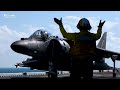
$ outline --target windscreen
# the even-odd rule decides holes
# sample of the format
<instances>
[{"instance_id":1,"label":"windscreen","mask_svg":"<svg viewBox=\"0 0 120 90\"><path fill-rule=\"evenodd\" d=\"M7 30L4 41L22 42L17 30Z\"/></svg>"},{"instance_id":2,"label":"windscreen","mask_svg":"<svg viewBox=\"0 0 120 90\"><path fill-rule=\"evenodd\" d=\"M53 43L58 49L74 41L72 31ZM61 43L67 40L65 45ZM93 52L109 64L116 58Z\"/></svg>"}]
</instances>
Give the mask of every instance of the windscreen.
<instances>
[{"instance_id":1,"label":"windscreen","mask_svg":"<svg viewBox=\"0 0 120 90\"><path fill-rule=\"evenodd\" d=\"M29 38L34 38L43 39L47 39L52 36L51 34L44 30L38 30L34 32Z\"/></svg>"}]
</instances>

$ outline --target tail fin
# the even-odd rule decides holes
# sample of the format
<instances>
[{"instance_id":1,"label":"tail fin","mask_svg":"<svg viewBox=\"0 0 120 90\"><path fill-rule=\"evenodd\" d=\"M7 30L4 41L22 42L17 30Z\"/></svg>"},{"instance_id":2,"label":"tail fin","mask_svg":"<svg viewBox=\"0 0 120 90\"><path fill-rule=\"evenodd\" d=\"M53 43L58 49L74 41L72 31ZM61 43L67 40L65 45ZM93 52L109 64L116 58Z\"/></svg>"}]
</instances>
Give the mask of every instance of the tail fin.
<instances>
[{"instance_id":1,"label":"tail fin","mask_svg":"<svg viewBox=\"0 0 120 90\"><path fill-rule=\"evenodd\" d=\"M104 33L101 38L98 44L97 43L97 47L104 49L106 49L106 44L107 32L104 32ZM101 58L103 59L101 60L105 62L105 58Z\"/></svg>"},{"instance_id":2,"label":"tail fin","mask_svg":"<svg viewBox=\"0 0 120 90\"><path fill-rule=\"evenodd\" d=\"M97 46L98 47L104 49L106 49L106 44L107 32L105 32L101 38Z\"/></svg>"},{"instance_id":3,"label":"tail fin","mask_svg":"<svg viewBox=\"0 0 120 90\"><path fill-rule=\"evenodd\" d=\"M96 70L108 70L112 68L107 63L105 63L105 58L103 57L98 58L98 60L95 61L93 65L94 65L94 69L96 69ZM97 46L98 48L106 49L106 39L107 39L107 32L106 32L102 36ZM101 59L100 59L101 58Z\"/></svg>"}]
</instances>

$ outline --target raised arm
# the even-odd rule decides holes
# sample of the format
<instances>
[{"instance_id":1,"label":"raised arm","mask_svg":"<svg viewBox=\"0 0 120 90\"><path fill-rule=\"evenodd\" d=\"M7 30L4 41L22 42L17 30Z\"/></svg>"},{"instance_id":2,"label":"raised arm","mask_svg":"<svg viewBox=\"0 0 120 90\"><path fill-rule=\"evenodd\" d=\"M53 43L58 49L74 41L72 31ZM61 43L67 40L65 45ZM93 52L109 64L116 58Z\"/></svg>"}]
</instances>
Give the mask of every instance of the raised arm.
<instances>
[{"instance_id":1,"label":"raised arm","mask_svg":"<svg viewBox=\"0 0 120 90\"><path fill-rule=\"evenodd\" d=\"M96 32L95 36L97 41L101 36L102 32L102 28L105 22L106 21L101 22L101 19L98 26L97 34Z\"/></svg>"},{"instance_id":2,"label":"raised arm","mask_svg":"<svg viewBox=\"0 0 120 90\"><path fill-rule=\"evenodd\" d=\"M62 23L62 17L59 21L57 18L54 18L54 20L59 26L60 32L62 33L63 37L69 39L73 39L74 37L74 33L68 33L66 32Z\"/></svg>"}]
</instances>

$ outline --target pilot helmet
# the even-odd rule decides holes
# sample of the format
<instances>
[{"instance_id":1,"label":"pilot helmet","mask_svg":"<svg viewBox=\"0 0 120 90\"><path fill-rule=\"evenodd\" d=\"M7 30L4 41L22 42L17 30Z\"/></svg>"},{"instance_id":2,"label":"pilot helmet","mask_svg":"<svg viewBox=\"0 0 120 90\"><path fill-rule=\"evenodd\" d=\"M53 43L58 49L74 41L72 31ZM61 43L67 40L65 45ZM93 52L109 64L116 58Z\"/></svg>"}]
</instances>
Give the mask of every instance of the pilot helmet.
<instances>
[{"instance_id":1,"label":"pilot helmet","mask_svg":"<svg viewBox=\"0 0 120 90\"><path fill-rule=\"evenodd\" d=\"M41 34L42 38L47 39L48 37L48 32L44 31L41 31Z\"/></svg>"},{"instance_id":2,"label":"pilot helmet","mask_svg":"<svg viewBox=\"0 0 120 90\"><path fill-rule=\"evenodd\" d=\"M81 18L83 19L80 19L77 25L77 28L81 30L90 30L92 28L88 19L84 18Z\"/></svg>"}]
</instances>

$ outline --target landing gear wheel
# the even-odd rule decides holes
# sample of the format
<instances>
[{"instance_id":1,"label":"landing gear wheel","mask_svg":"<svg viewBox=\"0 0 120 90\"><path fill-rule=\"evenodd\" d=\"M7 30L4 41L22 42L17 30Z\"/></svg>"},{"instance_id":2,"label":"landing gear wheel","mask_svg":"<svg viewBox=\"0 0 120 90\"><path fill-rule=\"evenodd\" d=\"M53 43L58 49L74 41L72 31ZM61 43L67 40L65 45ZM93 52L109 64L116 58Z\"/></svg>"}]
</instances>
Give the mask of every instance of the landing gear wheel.
<instances>
[{"instance_id":1,"label":"landing gear wheel","mask_svg":"<svg viewBox=\"0 0 120 90\"><path fill-rule=\"evenodd\" d=\"M55 65L51 62L49 62L49 76L47 77L52 78L54 79L57 78L57 71Z\"/></svg>"},{"instance_id":2,"label":"landing gear wheel","mask_svg":"<svg viewBox=\"0 0 120 90\"><path fill-rule=\"evenodd\" d=\"M47 52L49 53L47 53L49 58L48 63L49 77L50 78L57 78L57 70L56 63L56 59L57 55L56 57L57 53L58 49L57 51L58 47L56 46L58 46L58 42L55 40L51 40L49 44L47 51L48 50Z\"/></svg>"}]
</instances>

